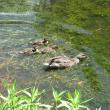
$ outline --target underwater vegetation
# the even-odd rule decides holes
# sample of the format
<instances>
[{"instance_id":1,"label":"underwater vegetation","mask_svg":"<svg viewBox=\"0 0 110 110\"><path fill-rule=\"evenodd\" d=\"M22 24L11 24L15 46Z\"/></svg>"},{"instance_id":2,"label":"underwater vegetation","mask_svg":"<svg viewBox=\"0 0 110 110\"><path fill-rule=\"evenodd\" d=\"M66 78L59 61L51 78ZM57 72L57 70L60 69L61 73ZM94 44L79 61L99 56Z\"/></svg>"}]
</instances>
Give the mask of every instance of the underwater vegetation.
<instances>
[{"instance_id":1,"label":"underwater vegetation","mask_svg":"<svg viewBox=\"0 0 110 110\"><path fill-rule=\"evenodd\" d=\"M79 50L85 51L87 51L83 49L83 46L85 46L92 49L94 53L93 56L99 64L101 64L108 72L109 75L110 71L110 67L109 69L110 63L110 51L109 53L110 45L109 47L110 41L110 36L109 38L110 33L108 30L110 29L110 25L109 27L110 21L110 16L109 11L110 9L109 4L110 6L110 1L108 0L93 0L95 1L87 0L62 0L60 1L56 0L55 2L50 5L46 6L45 9L39 10L38 6L36 5L34 9L35 10L40 12L39 16L43 19L43 22L37 24L39 25L35 26L38 28L41 33L48 33L64 39L68 42L70 42L73 48L75 48Z\"/></svg>"},{"instance_id":2,"label":"underwater vegetation","mask_svg":"<svg viewBox=\"0 0 110 110\"><path fill-rule=\"evenodd\" d=\"M26 0L18 0L20 1L16 0L1 0L0 3L0 12L22 12L20 11L24 12L27 11L29 7L27 3L26 4Z\"/></svg>"},{"instance_id":3,"label":"underwater vegetation","mask_svg":"<svg viewBox=\"0 0 110 110\"><path fill-rule=\"evenodd\" d=\"M110 31L109 33L110 27L110 15L109 11L110 9L109 4L110 6L110 1L108 0L54 0L54 2L39 9L39 6L36 5L33 9L41 13L38 16L42 18L42 22L39 23L35 26L40 33L47 33L52 37L57 38L55 39L61 38L65 40L69 45L70 43L70 47L67 46L65 47L70 49L70 51L67 51L67 55L70 52L72 56L75 52L74 49L84 52L89 55L89 60L87 61L87 65L83 66L82 70L78 68L78 69L82 71L87 80L90 82L91 88L92 88L96 91L104 92L104 94L100 96L105 96L105 92L109 91L110 89L110 88L106 86L106 85L109 85L104 83L109 82L110 78L110 50ZM104 104L103 109L108 110L110 109L109 105L108 108L105 103L107 102L103 101L101 105ZM108 92L108 94L107 103L110 103L110 95ZM100 97L100 100L104 99L99 96L99 92L97 92L98 97L96 98ZM97 99L96 103L99 102ZM106 90L105 86L108 88ZM69 73L70 72L66 73L69 74Z\"/></svg>"},{"instance_id":4,"label":"underwater vegetation","mask_svg":"<svg viewBox=\"0 0 110 110\"><path fill-rule=\"evenodd\" d=\"M82 97L82 101L89 99L93 97L93 99L84 105L92 109L93 110L97 107L101 107L101 109L106 110L110 110L110 85L110 50L110 15L110 0L20 0L0 0L0 86L0 91L4 91L1 81L3 79L9 80L10 83L12 79L17 79L17 85L21 88L36 86L38 85L39 89L42 94L38 95L41 96L41 100L36 100L37 106L38 108L42 109L49 109L54 106L52 110L57 108L54 105L64 104L64 110L73 107L71 100L68 100L68 91L71 91L70 94L74 97L72 92L73 90L77 89L80 93ZM73 57L79 53L83 52L89 57L83 62L82 62L77 66L63 70L48 71L44 71L42 65L44 61L51 57L55 56L54 54L44 55L38 55L26 57L17 56L15 52L31 47L26 43L35 39L42 39L45 35L49 40L54 42L54 44L61 47L58 52L56 56L61 55L65 55L69 57ZM10 100L8 104L7 98L9 94L6 91L6 94L3 94L4 98L3 105L9 106L16 102L17 103L11 107L20 107L20 106L28 108L35 107L27 95L23 91L16 95L12 100L15 100L15 102L11 101ZM52 92L52 87L54 87L56 91L67 91L59 99L59 95L57 104L55 102ZM23 100L27 100L22 105L21 94L24 96ZM25 90L31 94L32 89L30 88ZM42 93L42 89L46 91ZM59 101L61 98L63 102ZM58 108L58 109L62 110L63 108ZM56 93L60 95L60 92ZM49 105L47 108L45 105ZM40 3L36 2L40 1ZM36 89L33 90L36 91ZM62 105L59 106L62 107Z\"/></svg>"}]
</instances>

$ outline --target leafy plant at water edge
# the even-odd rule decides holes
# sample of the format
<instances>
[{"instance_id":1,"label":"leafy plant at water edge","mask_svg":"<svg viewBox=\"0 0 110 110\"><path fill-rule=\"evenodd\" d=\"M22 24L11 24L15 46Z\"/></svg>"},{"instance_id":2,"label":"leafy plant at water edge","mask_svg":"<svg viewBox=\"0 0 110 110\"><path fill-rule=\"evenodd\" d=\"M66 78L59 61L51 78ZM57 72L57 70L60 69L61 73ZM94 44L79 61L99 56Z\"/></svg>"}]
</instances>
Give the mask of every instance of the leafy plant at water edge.
<instances>
[{"instance_id":1,"label":"leafy plant at water edge","mask_svg":"<svg viewBox=\"0 0 110 110\"><path fill-rule=\"evenodd\" d=\"M61 100L61 104L58 105L58 108L64 107L69 110L80 110L81 108L85 108L87 110L91 110L89 108L83 105L85 103L91 100L92 99L87 100L83 102L81 100L80 94L76 89L72 95L69 91L67 94L67 100Z\"/></svg>"},{"instance_id":2,"label":"leafy plant at water edge","mask_svg":"<svg viewBox=\"0 0 110 110\"><path fill-rule=\"evenodd\" d=\"M96 110L101 110L101 106L100 108L96 108Z\"/></svg>"},{"instance_id":3,"label":"leafy plant at water edge","mask_svg":"<svg viewBox=\"0 0 110 110\"><path fill-rule=\"evenodd\" d=\"M27 107L28 110L34 110L39 108L40 102L39 104L40 98L38 97L42 94L37 90L39 89L36 89L35 87L31 89L31 92L26 91L28 90L23 90L23 93L26 95L24 97Z\"/></svg>"},{"instance_id":4,"label":"leafy plant at water edge","mask_svg":"<svg viewBox=\"0 0 110 110\"><path fill-rule=\"evenodd\" d=\"M2 109L4 110L8 110L6 109L11 110L12 110L16 108L19 108L20 104L21 106L22 100L20 100L20 96L18 96L16 95L22 91L18 91L17 93L16 88L16 82L14 82L12 86L13 87L9 87L8 86L7 91L8 96L6 97L1 94L0 97L4 102L2 105Z\"/></svg>"},{"instance_id":5,"label":"leafy plant at water edge","mask_svg":"<svg viewBox=\"0 0 110 110\"><path fill-rule=\"evenodd\" d=\"M26 91L30 89L28 88L23 90L17 91L16 86L16 82L14 82L12 86L7 88L7 96L3 96L1 93L0 97L2 100L0 107L0 110L39 110L39 107L51 108L50 107L49 105L41 104L40 101L40 96L42 93L43 92L39 92L38 89L35 88L35 87L30 90L30 92Z\"/></svg>"},{"instance_id":6,"label":"leafy plant at water edge","mask_svg":"<svg viewBox=\"0 0 110 110\"><path fill-rule=\"evenodd\" d=\"M82 102L80 98L81 98L80 94L76 89L72 95L69 91L66 96L65 99L63 99L65 91L61 92L59 92L54 89L53 90L53 95L54 99L52 103L50 104L52 105L42 104L40 101L40 97L44 91L40 92L39 90L34 87L35 88L28 88L18 91L17 90L16 85L16 81L14 81L13 85L8 87L7 88L7 95L5 96L4 97L1 93L0 95L1 101L0 110L81 110L81 108L85 108L87 110L91 110L88 107L84 106L84 102L85 103L91 100L92 99L87 100L83 102ZM101 110L101 108L97 109L95 110Z\"/></svg>"},{"instance_id":7,"label":"leafy plant at water edge","mask_svg":"<svg viewBox=\"0 0 110 110\"><path fill-rule=\"evenodd\" d=\"M57 91L53 88L53 91L54 103L53 107L57 110L58 106L62 99L62 95L66 92L64 91L60 92L62 93L58 93L58 91Z\"/></svg>"}]
</instances>

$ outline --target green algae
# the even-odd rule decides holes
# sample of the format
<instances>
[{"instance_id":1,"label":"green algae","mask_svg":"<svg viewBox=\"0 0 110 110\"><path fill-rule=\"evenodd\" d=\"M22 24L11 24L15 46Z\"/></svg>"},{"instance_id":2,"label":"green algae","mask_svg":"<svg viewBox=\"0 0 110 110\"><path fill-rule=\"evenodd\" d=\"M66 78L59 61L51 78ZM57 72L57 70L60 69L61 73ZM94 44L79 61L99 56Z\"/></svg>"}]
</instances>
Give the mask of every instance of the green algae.
<instances>
[{"instance_id":1,"label":"green algae","mask_svg":"<svg viewBox=\"0 0 110 110\"><path fill-rule=\"evenodd\" d=\"M20 1L16 0L1 0L0 3L0 11L3 12L23 12L27 11L29 7L27 3L26 4L26 0L18 0Z\"/></svg>"},{"instance_id":2,"label":"green algae","mask_svg":"<svg viewBox=\"0 0 110 110\"><path fill-rule=\"evenodd\" d=\"M96 106L102 104L104 110L109 110L110 96L109 92L108 92L110 89L108 85L110 78L109 79L110 73L110 31L109 33L110 27L110 9L109 4L110 6L110 1L108 0L66 0L58 1L56 0L56 2L50 5L39 10L40 9L36 6L38 8L33 8L36 10L40 12L39 18L40 17L45 20L41 23L38 23L36 27L39 32L44 34L47 33L51 35L52 36L56 36L56 38L60 38L65 39L66 43L67 43L71 46L64 46L68 49L64 50L65 54L73 56L79 52L85 52L88 56L88 60L82 65L84 65L69 71L63 73L77 75L80 79L85 81L85 86L81 87L77 86L83 93L84 94L84 98L87 97L92 96L90 97L95 97L94 102L93 101L95 107ZM72 88L72 86L69 87Z\"/></svg>"}]
</instances>

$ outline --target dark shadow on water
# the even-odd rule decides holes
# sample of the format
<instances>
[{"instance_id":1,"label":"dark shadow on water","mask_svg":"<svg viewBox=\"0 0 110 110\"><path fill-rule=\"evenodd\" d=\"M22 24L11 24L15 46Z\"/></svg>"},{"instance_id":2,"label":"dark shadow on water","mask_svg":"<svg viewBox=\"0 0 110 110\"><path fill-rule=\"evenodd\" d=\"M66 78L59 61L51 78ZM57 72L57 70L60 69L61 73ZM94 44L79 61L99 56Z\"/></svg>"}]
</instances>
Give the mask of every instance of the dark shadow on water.
<instances>
[{"instance_id":1,"label":"dark shadow on water","mask_svg":"<svg viewBox=\"0 0 110 110\"><path fill-rule=\"evenodd\" d=\"M45 72L49 72L54 71L63 70L67 68L54 68L44 67L43 70L44 68Z\"/></svg>"}]
</instances>

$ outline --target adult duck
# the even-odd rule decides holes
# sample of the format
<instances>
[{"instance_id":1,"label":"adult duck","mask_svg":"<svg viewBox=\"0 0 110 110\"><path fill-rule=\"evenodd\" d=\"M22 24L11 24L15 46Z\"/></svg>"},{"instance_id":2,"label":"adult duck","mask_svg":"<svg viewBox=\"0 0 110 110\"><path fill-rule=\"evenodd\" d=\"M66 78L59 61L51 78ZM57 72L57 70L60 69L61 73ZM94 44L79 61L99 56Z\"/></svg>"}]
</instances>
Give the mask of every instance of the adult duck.
<instances>
[{"instance_id":1,"label":"adult duck","mask_svg":"<svg viewBox=\"0 0 110 110\"><path fill-rule=\"evenodd\" d=\"M41 39L30 42L30 44L34 45L32 46L36 46L47 45L48 44L48 40L45 38L43 39Z\"/></svg>"},{"instance_id":2,"label":"adult duck","mask_svg":"<svg viewBox=\"0 0 110 110\"><path fill-rule=\"evenodd\" d=\"M51 58L48 62L49 63L44 63L43 65L49 68L57 68L61 69L62 68L66 68L74 66L80 63L80 61L86 58L86 55L82 53L79 54L73 58L70 58L66 56L59 56Z\"/></svg>"}]
</instances>

